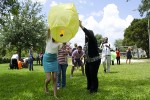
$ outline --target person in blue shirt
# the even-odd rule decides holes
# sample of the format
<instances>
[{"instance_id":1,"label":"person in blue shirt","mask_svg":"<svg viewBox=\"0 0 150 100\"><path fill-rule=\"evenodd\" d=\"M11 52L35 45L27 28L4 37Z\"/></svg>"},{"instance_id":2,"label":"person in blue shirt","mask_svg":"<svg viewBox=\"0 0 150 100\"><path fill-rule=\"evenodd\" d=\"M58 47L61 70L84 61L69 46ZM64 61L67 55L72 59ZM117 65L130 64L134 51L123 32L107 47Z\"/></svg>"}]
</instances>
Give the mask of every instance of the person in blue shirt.
<instances>
[{"instance_id":1,"label":"person in blue shirt","mask_svg":"<svg viewBox=\"0 0 150 100\"><path fill-rule=\"evenodd\" d=\"M34 61L33 52L33 48L32 45L29 51L29 71L33 71L33 59Z\"/></svg>"}]
</instances>

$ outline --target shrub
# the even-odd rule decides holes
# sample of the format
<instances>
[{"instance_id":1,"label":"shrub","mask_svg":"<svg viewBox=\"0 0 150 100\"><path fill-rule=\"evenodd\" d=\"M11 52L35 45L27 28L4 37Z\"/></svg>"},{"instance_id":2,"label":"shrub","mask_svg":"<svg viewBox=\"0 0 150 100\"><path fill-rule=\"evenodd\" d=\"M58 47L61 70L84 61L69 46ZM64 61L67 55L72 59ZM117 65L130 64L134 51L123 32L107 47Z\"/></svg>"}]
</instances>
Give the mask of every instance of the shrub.
<instances>
[{"instance_id":1,"label":"shrub","mask_svg":"<svg viewBox=\"0 0 150 100\"><path fill-rule=\"evenodd\" d=\"M0 58L0 62L1 64L4 63L9 63L10 61L10 59L6 58Z\"/></svg>"}]
</instances>

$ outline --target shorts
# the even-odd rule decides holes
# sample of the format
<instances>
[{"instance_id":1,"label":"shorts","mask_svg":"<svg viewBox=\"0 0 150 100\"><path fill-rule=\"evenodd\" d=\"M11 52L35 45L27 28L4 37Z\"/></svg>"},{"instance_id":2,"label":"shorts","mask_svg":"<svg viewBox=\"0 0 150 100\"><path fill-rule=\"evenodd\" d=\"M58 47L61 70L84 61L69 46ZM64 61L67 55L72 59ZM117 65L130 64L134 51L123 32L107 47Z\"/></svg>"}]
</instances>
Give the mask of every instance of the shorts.
<instances>
[{"instance_id":1,"label":"shorts","mask_svg":"<svg viewBox=\"0 0 150 100\"><path fill-rule=\"evenodd\" d=\"M83 66L84 65L82 61L83 60L77 59L73 59L72 62L73 60L73 65L76 66Z\"/></svg>"}]
</instances>

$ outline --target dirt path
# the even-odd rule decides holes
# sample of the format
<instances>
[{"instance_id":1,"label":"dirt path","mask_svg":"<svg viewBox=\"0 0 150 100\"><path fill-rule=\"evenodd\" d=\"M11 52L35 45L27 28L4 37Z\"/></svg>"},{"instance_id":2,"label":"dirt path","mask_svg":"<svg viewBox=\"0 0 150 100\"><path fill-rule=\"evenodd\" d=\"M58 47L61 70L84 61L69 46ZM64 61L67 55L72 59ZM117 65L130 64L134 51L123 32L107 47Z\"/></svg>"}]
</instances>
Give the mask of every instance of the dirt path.
<instances>
[{"instance_id":1,"label":"dirt path","mask_svg":"<svg viewBox=\"0 0 150 100\"><path fill-rule=\"evenodd\" d=\"M131 63L144 62L150 62L150 59L131 59ZM126 59L121 59L120 62L122 63L126 63ZM116 64L116 59L115 62Z\"/></svg>"}]
</instances>

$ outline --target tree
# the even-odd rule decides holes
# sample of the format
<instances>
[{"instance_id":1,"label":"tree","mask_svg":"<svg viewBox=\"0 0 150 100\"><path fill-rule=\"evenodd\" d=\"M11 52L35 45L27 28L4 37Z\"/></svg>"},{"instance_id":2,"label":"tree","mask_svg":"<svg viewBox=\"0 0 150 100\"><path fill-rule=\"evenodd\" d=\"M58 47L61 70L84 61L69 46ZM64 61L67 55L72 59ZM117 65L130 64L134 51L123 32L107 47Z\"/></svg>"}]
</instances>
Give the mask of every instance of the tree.
<instances>
[{"instance_id":1,"label":"tree","mask_svg":"<svg viewBox=\"0 0 150 100\"><path fill-rule=\"evenodd\" d=\"M4 56L6 53L6 49L5 51L4 47L3 43L4 44L3 38L4 38L0 33L0 55L1 53L0 58Z\"/></svg>"},{"instance_id":2,"label":"tree","mask_svg":"<svg viewBox=\"0 0 150 100\"><path fill-rule=\"evenodd\" d=\"M95 37L96 37L98 46L100 46L100 44L101 44L103 39L102 35L98 34L96 34Z\"/></svg>"},{"instance_id":3,"label":"tree","mask_svg":"<svg viewBox=\"0 0 150 100\"><path fill-rule=\"evenodd\" d=\"M44 19L44 16L39 14L40 13L42 9L41 10L41 5L38 3L34 3L29 0L24 1L26 2L20 2L19 6L20 6L18 11L19 11L18 15L11 15L6 18L7 23L5 23L5 26L2 31L2 34L4 38L4 45L6 45L10 44L10 48L15 48L17 51L19 55L19 59L21 56L21 51L23 50L27 50L31 47L29 46L33 46L34 50L38 50L39 47L41 52L41 48L45 45L45 39L46 27Z\"/></svg>"},{"instance_id":4,"label":"tree","mask_svg":"<svg viewBox=\"0 0 150 100\"><path fill-rule=\"evenodd\" d=\"M116 48L120 48L122 45L122 41L124 40L120 39L115 40L115 43L114 44Z\"/></svg>"},{"instance_id":5,"label":"tree","mask_svg":"<svg viewBox=\"0 0 150 100\"><path fill-rule=\"evenodd\" d=\"M125 50L125 48L123 46L123 39L119 39L115 40L115 44L114 42L115 47L119 49L120 51L124 52Z\"/></svg>"},{"instance_id":6,"label":"tree","mask_svg":"<svg viewBox=\"0 0 150 100\"><path fill-rule=\"evenodd\" d=\"M1 0L0 7L0 25L3 25L5 22L4 17L5 17L9 16L10 12L12 15L17 15L18 14L19 4L17 0Z\"/></svg>"},{"instance_id":7,"label":"tree","mask_svg":"<svg viewBox=\"0 0 150 100\"><path fill-rule=\"evenodd\" d=\"M141 0L141 3L138 8L139 11L141 16L143 16L145 13L148 20L148 26L147 27L149 40L149 52L148 56L150 57L150 21L149 23L150 15L150 0ZM129 0L126 1L128 2Z\"/></svg>"},{"instance_id":8,"label":"tree","mask_svg":"<svg viewBox=\"0 0 150 100\"><path fill-rule=\"evenodd\" d=\"M148 20L148 25L147 30L148 28L149 41L149 52L148 56L150 57L150 21L149 23L150 15L150 0L142 0L140 5L139 6L139 11L141 16L145 15L143 14L146 13L146 16Z\"/></svg>"},{"instance_id":9,"label":"tree","mask_svg":"<svg viewBox=\"0 0 150 100\"><path fill-rule=\"evenodd\" d=\"M3 41L3 37L1 33L2 33L2 31L3 27L6 22L6 20L5 20L7 16L11 15L9 14L16 15L18 14L19 5L17 0L1 0L0 7L0 41L1 39L0 44L0 52L2 55L0 56L4 56L6 54L5 50L6 51L4 48Z\"/></svg>"},{"instance_id":10,"label":"tree","mask_svg":"<svg viewBox=\"0 0 150 100\"><path fill-rule=\"evenodd\" d=\"M141 16L143 16L143 15L145 12L147 17L150 16L150 0L142 0L140 5L139 6L138 10L139 10Z\"/></svg>"},{"instance_id":11,"label":"tree","mask_svg":"<svg viewBox=\"0 0 150 100\"><path fill-rule=\"evenodd\" d=\"M139 11L141 16L145 15L144 14L145 12L147 17L150 16L150 0L141 0L141 3L138 8ZM130 0L125 0L128 2Z\"/></svg>"},{"instance_id":12,"label":"tree","mask_svg":"<svg viewBox=\"0 0 150 100\"><path fill-rule=\"evenodd\" d=\"M137 45L138 49L140 47L146 51L147 55L149 54L148 44L148 40L147 27L147 19L143 18L145 19L134 19L129 27L125 30L123 42L123 45Z\"/></svg>"}]
</instances>

